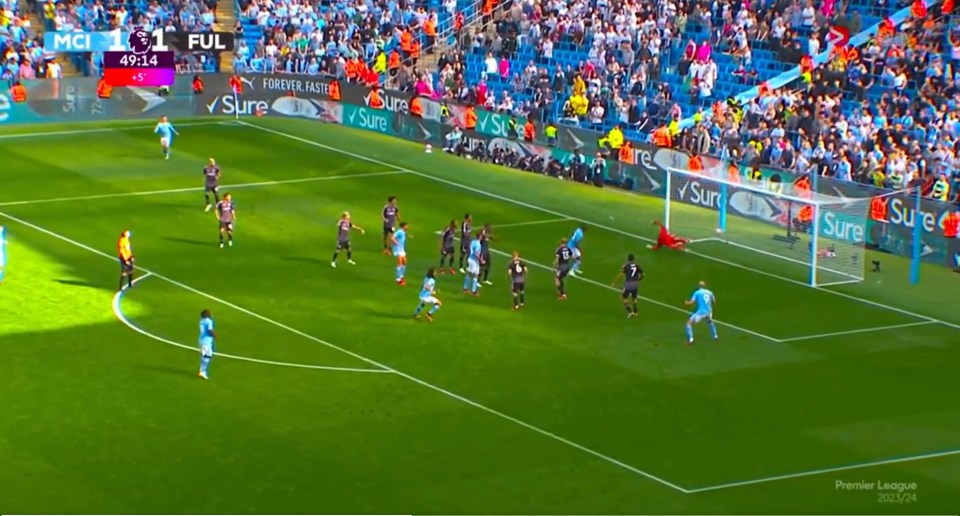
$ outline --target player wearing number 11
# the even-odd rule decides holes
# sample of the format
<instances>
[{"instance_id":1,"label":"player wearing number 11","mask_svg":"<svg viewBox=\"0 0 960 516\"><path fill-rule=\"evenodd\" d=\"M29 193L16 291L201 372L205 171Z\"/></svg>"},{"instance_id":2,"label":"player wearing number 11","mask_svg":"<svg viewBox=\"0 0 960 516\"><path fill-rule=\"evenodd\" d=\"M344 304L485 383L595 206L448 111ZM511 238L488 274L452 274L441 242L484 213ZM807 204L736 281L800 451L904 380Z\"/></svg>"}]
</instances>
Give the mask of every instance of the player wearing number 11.
<instances>
[{"instance_id":1,"label":"player wearing number 11","mask_svg":"<svg viewBox=\"0 0 960 516\"><path fill-rule=\"evenodd\" d=\"M690 316L686 325L687 344L692 345L694 341L693 330L693 324L706 320L714 340L718 340L718 335L716 325L713 319L713 310L716 300L714 294L707 288L705 281L700 281L697 290L695 290L691 298L684 303L688 306L695 306L695 310Z\"/></svg>"},{"instance_id":2,"label":"player wearing number 11","mask_svg":"<svg viewBox=\"0 0 960 516\"><path fill-rule=\"evenodd\" d=\"M172 143L173 136L175 135L179 136L179 134L165 116L160 118L154 132L160 136L160 143L163 155L166 160L170 160L170 150Z\"/></svg>"}]
</instances>

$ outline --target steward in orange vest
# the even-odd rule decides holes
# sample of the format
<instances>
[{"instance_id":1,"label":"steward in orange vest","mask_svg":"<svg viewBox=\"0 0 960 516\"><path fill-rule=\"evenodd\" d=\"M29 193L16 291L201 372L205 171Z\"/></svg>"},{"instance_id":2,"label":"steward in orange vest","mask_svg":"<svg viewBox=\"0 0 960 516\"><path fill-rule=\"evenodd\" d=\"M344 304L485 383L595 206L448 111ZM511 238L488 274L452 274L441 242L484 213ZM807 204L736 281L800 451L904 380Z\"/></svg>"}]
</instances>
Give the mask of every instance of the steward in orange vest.
<instances>
[{"instance_id":1,"label":"steward in orange vest","mask_svg":"<svg viewBox=\"0 0 960 516\"><path fill-rule=\"evenodd\" d=\"M653 136L653 140L654 144L658 147L672 147L672 139L669 130L667 126L661 126L654 131Z\"/></svg>"},{"instance_id":2,"label":"steward in orange vest","mask_svg":"<svg viewBox=\"0 0 960 516\"><path fill-rule=\"evenodd\" d=\"M328 93L330 100L335 101L341 101L341 96L340 85L338 80L334 80L330 82Z\"/></svg>"},{"instance_id":3,"label":"steward in orange vest","mask_svg":"<svg viewBox=\"0 0 960 516\"><path fill-rule=\"evenodd\" d=\"M348 60L345 65L345 75L348 82L356 82L360 74L360 63L358 59L354 57Z\"/></svg>"},{"instance_id":4,"label":"steward in orange vest","mask_svg":"<svg viewBox=\"0 0 960 516\"><path fill-rule=\"evenodd\" d=\"M536 127L532 120L528 119L524 126L524 140L528 142L533 142L535 138L536 134Z\"/></svg>"},{"instance_id":5,"label":"steward in orange vest","mask_svg":"<svg viewBox=\"0 0 960 516\"><path fill-rule=\"evenodd\" d=\"M634 154L632 146L629 141L625 141L618 151L618 157L620 162L627 164L634 164Z\"/></svg>"},{"instance_id":6,"label":"steward in orange vest","mask_svg":"<svg viewBox=\"0 0 960 516\"><path fill-rule=\"evenodd\" d=\"M27 91L25 87L19 82L15 82L10 90L12 99L14 103L22 103L27 101Z\"/></svg>"},{"instance_id":7,"label":"steward in orange vest","mask_svg":"<svg viewBox=\"0 0 960 516\"><path fill-rule=\"evenodd\" d=\"M379 92L379 87L375 87L371 89L368 98L368 103L369 107L376 109L384 109L384 104L382 98Z\"/></svg>"},{"instance_id":8,"label":"steward in orange vest","mask_svg":"<svg viewBox=\"0 0 960 516\"><path fill-rule=\"evenodd\" d=\"M410 102L409 107L409 114L414 117L419 118L423 118L423 106L420 97L415 94L414 95Z\"/></svg>"},{"instance_id":9,"label":"steward in orange vest","mask_svg":"<svg viewBox=\"0 0 960 516\"><path fill-rule=\"evenodd\" d=\"M111 98L112 92L112 86L108 84L104 78L98 79L97 88L97 97L100 99L107 99Z\"/></svg>"},{"instance_id":10,"label":"steward in orange vest","mask_svg":"<svg viewBox=\"0 0 960 516\"><path fill-rule=\"evenodd\" d=\"M475 109L472 105L467 107L464 116L464 126L467 131L475 131L478 119Z\"/></svg>"},{"instance_id":11,"label":"steward in orange vest","mask_svg":"<svg viewBox=\"0 0 960 516\"><path fill-rule=\"evenodd\" d=\"M194 76L192 83L192 89L195 94L202 94L204 91L204 84L200 76Z\"/></svg>"},{"instance_id":12,"label":"steward in orange vest","mask_svg":"<svg viewBox=\"0 0 960 516\"><path fill-rule=\"evenodd\" d=\"M242 94L243 90L243 85L239 75L235 75L229 78L229 85L232 91L236 94Z\"/></svg>"}]
</instances>

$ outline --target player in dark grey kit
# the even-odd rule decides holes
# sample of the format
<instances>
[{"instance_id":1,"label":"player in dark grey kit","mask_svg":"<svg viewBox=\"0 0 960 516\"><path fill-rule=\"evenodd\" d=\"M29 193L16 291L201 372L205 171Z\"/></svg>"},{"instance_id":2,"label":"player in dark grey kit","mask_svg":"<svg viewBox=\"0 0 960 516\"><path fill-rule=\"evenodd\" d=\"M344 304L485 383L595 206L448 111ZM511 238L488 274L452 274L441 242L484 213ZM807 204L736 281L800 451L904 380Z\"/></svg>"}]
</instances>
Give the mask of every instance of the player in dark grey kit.
<instances>
[{"instance_id":1,"label":"player in dark grey kit","mask_svg":"<svg viewBox=\"0 0 960 516\"><path fill-rule=\"evenodd\" d=\"M205 183L204 192L205 200L206 204L205 211L209 211L215 204L220 202L219 193L220 168L216 163L214 158L210 158L208 163L203 169L203 174ZM210 195L212 194L214 198L214 204L211 204Z\"/></svg>"},{"instance_id":2,"label":"player in dark grey kit","mask_svg":"<svg viewBox=\"0 0 960 516\"><path fill-rule=\"evenodd\" d=\"M222 200L217 203L216 208L216 212L219 223L219 248L224 248L226 237L228 246L233 246L233 237L234 225L236 221L236 217L235 208L233 203L231 194L227 193Z\"/></svg>"},{"instance_id":3,"label":"player in dark grey kit","mask_svg":"<svg viewBox=\"0 0 960 516\"><path fill-rule=\"evenodd\" d=\"M527 271L527 265L521 260L518 252L514 252L512 259L508 267L508 276L511 280L512 286L513 309L518 310L524 306L525 300L525 287Z\"/></svg>"},{"instance_id":4,"label":"player in dark grey kit","mask_svg":"<svg viewBox=\"0 0 960 516\"><path fill-rule=\"evenodd\" d=\"M465 274L464 264L469 254L469 248L472 237L472 217L470 213L466 213L460 227L460 246L459 269L460 273Z\"/></svg>"},{"instance_id":5,"label":"player in dark grey kit","mask_svg":"<svg viewBox=\"0 0 960 516\"><path fill-rule=\"evenodd\" d=\"M383 236L383 255L391 255L392 253L390 249L391 237L396 228L399 218L399 211L395 196L389 196L382 210Z\"/></svg>"},{"instance_id":6,"label":"player in dark grey kit","mask_svg":"<svg viewBox=\"0 0 960 516\"><path fill-rule=\"evenodd\" d=\"M622 279L623 283L622 298L628 319L638 315L638 292L640 283L644 276L644 271L635 261L634 255L632 253L627 256L627 261L622 268L621 272L615 280L613 284Z\"/></svg>"},{"instance_id":7,"label":"player in dark grey kit","mask_svg":"<svg viewBox=\"0 0 960 516\"><path fill-rule=\"evenodd\" d=\"M337 223L337 245L332 257L331 267L336 268L338 256L340 251L346 251L347 257L347 262L351 265L356 265L352 258L352 251L350 241L350 229L354 229L365 235L363 228L353 224L349 212L344 212L341 216Z\"/></svg>"},{"instance_id":8,"label":"player in dark grey kit","mask_svg":"<svg viewBox=\"0 0 960 516\"><path fill-rule=\"evenodd\" d=\"M555 284L558 290L558 298L564 300L567 298L565 288L565 279L569 274L572 266L573 252L567 245L567 239L563 238L560 242L560 246L556 249L554 262L555 278Z\"/></svg>"},{"instance_id":9,"label":"player in dark grey kit","mask_svg":"<svg viewBox=\"0 0 960 516\"><path fill-rule=\"evenodd\" d=\"M453 266L454 259L456 254L455 245L457 224L455 220L451 220L449 226L442 231L441 236L440 259L439 275L444 273L444 266L446 262L450 274L455 274L455 270Z\"/></svg>"},{"instance_id":10,"label":"player in dark grey kit","mask_svg":"<svg viewBox=\"0 0 960 516\"><path fill-rule=\"evenodd\" d=\"M485 285L492 285L493 283L489 281L489 277L491 266L491 260L490 243L493 237L491 224L487 223L483 227L480 233L481 255L481 274L482 280Z\"/></svg>"}]
</instances>

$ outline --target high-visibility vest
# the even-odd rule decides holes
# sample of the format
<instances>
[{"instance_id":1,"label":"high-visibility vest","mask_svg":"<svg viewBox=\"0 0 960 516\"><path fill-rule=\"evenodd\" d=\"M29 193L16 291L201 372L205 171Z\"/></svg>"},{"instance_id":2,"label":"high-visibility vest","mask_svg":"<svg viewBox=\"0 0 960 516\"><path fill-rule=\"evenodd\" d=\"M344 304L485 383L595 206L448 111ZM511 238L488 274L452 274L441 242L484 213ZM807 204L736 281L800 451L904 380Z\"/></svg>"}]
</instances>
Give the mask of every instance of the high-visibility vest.
<instances>
[{"instance_id":1,"label":"high-visibility vest","mask_svg":"<svg viewBox=\"0 0 960 516\"><path fill-rule=\"evenodd\" d=\"M409 107L409 112L411 116L418 117L423 117L423 109L421 99L418 97L414 97L411 101Z\"/></svg>"},{"instance_id":2,"label":"high-visibility vest","mask_svg":"<svg viewBox=\"0 0 960 516\"><path fill-rule=\"evenodd\" d=\"M957 238L958 234L958 230L960 230L960 215L956 212L948 212L943 219L943 227L944 237L949 238Z\"/></svg>"},{"instance_id":3,"label":"high-visibility vest","mask_svg":"<svg viewBox=\"0 0 960 516\"><path fill-rule=\"evenodd\" d=\"M398 69L401 65L401 56L399 52L395 49L391 51L389 58L388 69L393 70Z\"/></svg>"},{"instance_id":4,"label":"high-visibility vest","mask_svg":"<svg viewBox=\"0 0 960 516\"><path fill-rule=\"evenodd\" d=\"M192 88L195 94L203 93L204 89L204 85L202 80L198 77L193 80L192 84Z\"/></svg>"},{"instance_id":5,"label":"high-visibility vest","mask_svg":"<svg viewBox=\"0 0 960 516\"><path fill-rule=\"evenodd\" d=\"M229 80L229 85L232 91L237 94L241 94L243 92L243 88L242 81L238 77L232 76Z\"/></svg>"},{"instance_id":6,"label":"high-visibility vest","mask_svg":"<svg viewBox=\"0 0 960 516\"><path fill-rule=\"evenodd\" d=\"M14 103L21 103L26 102L27 98L27 91L25 87L21 84L15 84L11 89L11 96Z\"/></svg>"},{"instance_id":7,"label":"high-visibility vest","mask_svg":"<svg viewBox=\"0 0 960 516\"><path fill-rule=\"evenodd\" d=\"M798 221L806 223L807 222L812 222L814 214L814 210L812 206L808 205L804 205L799 212L796 217Z\"/></svg>"},{"instance_id":8,"label":"high-visibility vest","mask_svg":"<svg viewBox=\"0 0 960 516\"><path fill-rule=\"evenodd\" d=\"M950 191L950 186L949 182L944 179L938 179L933 188L932 195L935 199L945 202L948 200Z\"/></svg>"},{"instance_id":9,"label":"high-visibility vest","mask_svg":"<svg viewBox=\"0 0 960 516\"><path fill-rule=\"evenodd\" d=\"M437 34L437 23L432 18L428 18L425 22L424 27L424 31L427 36L431 37L435 37Z\"/></svg>"},{"instance_id":10,"label":"high-visibility vest","mask_svg":"<svg viewBox=\"0 0 960 516\"><path fill-rule=\"evenodd\" d=\"M329 86L329 94L330 100L335 101L341 101L341 94L339 81L333 79Z\"/></svg>"},{"instance_id":11,"label":"high-visibility vest","mask_svg":"<svg viewBox=\"0 0 960 516\"><path fill-rule=\"evenodd\" d=\"M369 107L376 109L383 109L384 105L381 97L377 89L372 89L369 95Z\"/></svg>"},{"instance_id":12,"label":"high-visibility vest","mask_svg":"<svg viewBox=\"0 0 960 516\"><path fill-rule=\"evenodd\" d=\"M464 115L464 124L466 129L471 130L476 129L477 120L477 116L474 107L468 107Z\"/></svg>"},{"instance_id":13,"label":"high-visibility vest","mask_svg":"<svg viewBox=\"0 0 960 516\"><path fill-rule=\"evenodd\" d=\"M655 145L659 147L671 147L672 143L668 128L666 126L662 126L654 131L653 136L653 140Z\"/></svg>"},{"instance_id":14,"label":"high-visibility vest","mask_svg":"<svg viewBox=\"0 0 960 516\"><path fill-rule=\"evenodd\" d=\"M409 30L401 33L400 44L401 50L408 53L412 51L412 45L413 37Z\"/></svg>"},{"instance_id":15,"label":"high-visibility vest","mask_svg":"<svg viewBox=\"0 0 960 516\"><path fill-rule=\"evenodd\" d=\"M348 81L352 81L358 77L359 71L359 64L356 59L351 59L346 62L345 67L345 75Z\"/></svg>"},{"instance_id":16,"label":"high-visibility vest","mask_svg":"<svg viewBox=\"0 0 960 516\"><path fill-rule=\"evenodd\" d=\"M382 51L377 54L372 70L378 74L385 73L387 69L387 61L386 54Z\"/></svg>"},{"instance_id":17,"label":"high-visibility vest","mask_svg":"<svg viewBox=\"0 0 960 516\"><path fill-rule=\"evenodd\" d=\"M703 165L702 160L698 155L694 155L689 158L688 163L688 168L691 172L700 173L703 169Z\"/></svg>"},{"instance_id":18,"label":"high-visibility vest","mask_svg":"<svg viewBox=\"0 0 960 516\"><path fill-rule=\"evenodd\" d=\"M619 149L618 157L621 162L628 164L634 164L634 155L632 146L629 142L625 142Z\"/></svg>"},{"instance_id":19,"label":"high-visibility vest","mask_svg":"<svg viewBox=\"0 0 960 516\"><path fill-rule=\"evenodd\" d=\"M420 54L421 49L421 45L419 40L413 40L411 44L411 48L410 53L412 59L418 59Z\"/></svg>"},{"instance_id":20,"label":"high-visibility vest","mask_svg":"<svg viewBox=\"0 0 960 516\"><path fill-rule=\"evenodd\" d=\"M103 79L99 79L97 86L97 94L98 98L103 99L109 99L112 94L112 87Z\"/></svg>"},{"instance_id":21,"label":"high-visibility vest","mask_svg":"<svg viewBox=\"0 0 960 516\"><path fill-rule=\"evenodd\" d=\"M532 121L528 120L524 126L524 140L531 142L535 139L535 135L536 129L535 125Z\"/></svg>"}]
</instances>

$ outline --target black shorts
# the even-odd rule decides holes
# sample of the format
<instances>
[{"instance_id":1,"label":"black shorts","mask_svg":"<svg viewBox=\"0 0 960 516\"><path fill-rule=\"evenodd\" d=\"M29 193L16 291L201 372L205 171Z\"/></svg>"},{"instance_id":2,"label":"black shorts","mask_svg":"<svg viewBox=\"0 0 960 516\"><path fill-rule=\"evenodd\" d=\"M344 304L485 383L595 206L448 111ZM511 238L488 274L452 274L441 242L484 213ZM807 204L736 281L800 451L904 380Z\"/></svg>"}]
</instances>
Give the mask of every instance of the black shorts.
<instances>
[{"instance_id":1,"label":"black shorts","mask_svg":"<svg viewBox=\"0 0 960 516\"><path fill-rule=\"evenodd\" d=\"M219 223L219 227L221 231L228 231L232 232L233 230L233 222L221 221Z\"/></svg>"},{"instance_id":2,"label":"black shorts","mask_svg":"<svg viewBox=\"0 0 960 516\"><path fill-rule=\"evenodd\" d=\"M441 255L444 256L451 256L455 254L455 250L454 247L450 246L448 247L443 247L441 250Z\"/></svg>"},{"instance_id":3,"label":"black shorts","mask_svg":"<svg viewBox=\"0 0 960 516\"><path fill-rule=\"evenodd\" d=\"M560 279L564 279L568 275L570 271L570 264L564 264L559 267L555 272L556 278Z\"/></svg>"},{"instance_id":4,"label":"black shorts","mask_svg":"<svg viewBox=\"0 0 960 516\"><path fill-rule=\"evenodd\" d=\"M219 187L216 185L206 185L205 188L205 193L218 193Z\"/></svg>"},{"instance_id":5,"label":"black shorts","mask_svg":"<svg viewBox=\"0 0 960 516\"><path fill-rule=\"evenodd\" d=\"M349 240L340 240L337 244L336 249L337 251L346 250L350 250L351 245Z\"/></svg>"},{"instance_id":6,"label":"black shorts","mask_svg":"<svg viewBox=\"0 0 960 516\"><path fill-rule=\"evenodd\" d=\"M383 235L386 235L385 236L394 232L394 227L388 223L384 223L383 228Z\"/></svg>"},{"instance_id":7,"label":"black shorts","mask_svg":"<svg viewBox=\"0 0 960 516\"><path fill-rule=\"evenodd\" d=\"M622 299L637 299L638 295L638 288L634 287L629 288L624 288L622 292Z\"/></svg>"},{"instance_id":8,"label":"black shorts","mask_svg":"<svg viewBox=\"0 0 960 516\"><path fill-rule=\"evenodd\" d=\"M521 282L522 283L518 283L514 282L512 285L512 292L515 293L521 293L525 291L525 283Z\"/></svg>"},{"instance_id":9,"label":"black shorts","mask_svg":"<svg viewBox=\"0 0 960 516\"><path fill-rule=\"evenodd\" d=\"M133 259L127 260L121 257L118 257L122 273L128 274L134 271Z\"/></svg>"},{"instance_id":10,"label":"black shorts","mask_svg":"<svg viewBox=\"0 0 960 516\"><path fill-rule=\"evenodd\" d=\"M462 244L460 248L460 254L464 256L469 255L469 244L465 245Z\"/></svg>"},{"instance_id":11,"label":"black shorts","mask_svg":"<svg viewBox=\"0 0 960 516\"><path fill-rule=\"evenodd\" d=\"M481 254L481 259L480 263L482 268L490 268L491 264L491 256L489 252L485 252Z\"/></svg>"}]
</instances>

